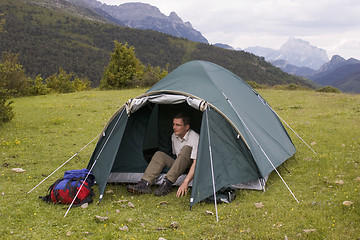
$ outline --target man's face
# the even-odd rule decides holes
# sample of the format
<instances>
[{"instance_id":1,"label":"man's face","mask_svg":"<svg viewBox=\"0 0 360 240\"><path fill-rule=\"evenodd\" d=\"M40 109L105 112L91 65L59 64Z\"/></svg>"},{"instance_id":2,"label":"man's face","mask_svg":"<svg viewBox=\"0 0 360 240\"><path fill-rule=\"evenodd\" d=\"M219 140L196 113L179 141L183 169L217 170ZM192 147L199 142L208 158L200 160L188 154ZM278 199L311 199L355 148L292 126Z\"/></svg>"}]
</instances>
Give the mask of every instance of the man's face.
<instances>
[{"instance_id":1,"label":"man's face","mask_svg":"<svg viewBox=\"0 0 360 240\"><path fill-rule=\"evenodd\" d=\"M183 138L188 130L189 130L189 125L184 125L183 120L180 118L174 118L173 121L173 128L174 134L181 138Z\"/></svg>"}]
</instances>

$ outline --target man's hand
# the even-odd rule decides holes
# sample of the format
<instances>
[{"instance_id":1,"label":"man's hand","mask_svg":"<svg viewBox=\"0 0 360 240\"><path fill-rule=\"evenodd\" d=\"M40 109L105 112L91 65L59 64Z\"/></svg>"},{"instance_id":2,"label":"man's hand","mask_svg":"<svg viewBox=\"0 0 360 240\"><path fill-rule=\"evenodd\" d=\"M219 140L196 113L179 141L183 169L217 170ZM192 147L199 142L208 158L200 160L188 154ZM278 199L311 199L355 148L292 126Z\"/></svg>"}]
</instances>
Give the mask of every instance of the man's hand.
<instances>
[{"instance_id":1,"label":"man's hand","mask_svg":"<svg viewBox=\"0 0 360 240\"><path fill-rule=\"evenodd\" d=\"M188 183L184 181L178 189L176 196L178 197L182 197L187 195L188 189Z\"/></svg>"},{"instance_id":2,"label":"man's hand","mask_svg":"<svg viewBox=\"0 0 360 240\"><path fill-rule=\"evenodd\" d=\"M188 186L192 179L193 179L195 170L196 163L196 159L194 159L189 171L185 179L181 185L178 189L177 194L176 196L179 197L186 196L188 191Z\"/></svg>"}]
</instances>

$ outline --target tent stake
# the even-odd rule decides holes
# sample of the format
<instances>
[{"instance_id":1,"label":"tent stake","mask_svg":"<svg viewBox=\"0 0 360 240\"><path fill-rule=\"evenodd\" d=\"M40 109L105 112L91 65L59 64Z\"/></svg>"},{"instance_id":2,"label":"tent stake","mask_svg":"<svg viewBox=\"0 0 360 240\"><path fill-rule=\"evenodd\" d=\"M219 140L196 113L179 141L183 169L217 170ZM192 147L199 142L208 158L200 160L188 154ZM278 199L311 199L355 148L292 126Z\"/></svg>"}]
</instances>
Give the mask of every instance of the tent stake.
<instances>
[{"instance_id":1,"label":"tent stake","mask_svg":"<svg viewBox=\"0 0 360 240\"><path fill-rule=\"evenodd\" d=\"M71 157L61 165L54 171L39 183L26 194L28 194L38 187L40 185L50 177L61 168L72 159L77 155L90 144L96 139L100 136L100 134L97 136L87 144Z\"/></svg>"}]
</instances>

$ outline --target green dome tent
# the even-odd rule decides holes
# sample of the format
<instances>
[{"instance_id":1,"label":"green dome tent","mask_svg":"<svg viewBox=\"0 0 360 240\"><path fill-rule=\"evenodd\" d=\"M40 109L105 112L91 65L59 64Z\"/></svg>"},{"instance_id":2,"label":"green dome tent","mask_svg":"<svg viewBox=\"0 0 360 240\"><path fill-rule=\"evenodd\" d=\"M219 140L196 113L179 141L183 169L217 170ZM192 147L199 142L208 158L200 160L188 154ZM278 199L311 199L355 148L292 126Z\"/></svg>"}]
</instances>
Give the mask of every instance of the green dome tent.
<instances>
[{"instance_id":1,"label":"green dome tent","mask_svg":"<svg viewBox=\"0 0 360 240\"><path fill-rule=\"evenodd\" d=\"M290 138L276 114L261 96L240 78L227 70L215 64L204 61L192 61L180 66L157 83L144 94L130 100L119 109L109 121L102 134L92 155L87 168L91 170L94 175L99 188L101 201L107 182L135 182L139 181L154 151L159 150L166 152L171 152L172 116L179 111L188 111L192 118L191 128L200 134L199 146L190 200L190 208L196 203L210 196L223 187L230 186L262 189L269 174L297 151ZM182 180L180 176L176 184L180 185Z\"/></svg>"}]
</instances>

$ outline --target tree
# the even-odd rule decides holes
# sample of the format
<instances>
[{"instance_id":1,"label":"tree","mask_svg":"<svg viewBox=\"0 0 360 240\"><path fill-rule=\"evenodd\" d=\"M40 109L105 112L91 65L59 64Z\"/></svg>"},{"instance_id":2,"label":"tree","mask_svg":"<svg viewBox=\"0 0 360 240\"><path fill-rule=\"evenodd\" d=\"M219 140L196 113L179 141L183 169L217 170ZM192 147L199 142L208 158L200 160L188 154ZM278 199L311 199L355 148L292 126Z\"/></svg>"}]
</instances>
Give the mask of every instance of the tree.
<instances>
[{"instance_id":1,"label":"tree","mask_svg":"<svg viewBox=\"0 0 360 240\"><path fill-rule=\"evenodd\" d=\"M110 61L104 73L103 77L100 82L100 89L120 89L128 87L134 87L134 82L141 81L143 74L143 66L139 59L135 56L135 50L133 46L129 47L127 43L123 45L114 40L115 45L113 53L111 55Z\"/></svg>"},{"instance_id":2,"label":"tree","mask_svg":"<svg viewBox=\"0 0 360 240\"><path fill-rule=\"evenodd\" d=\"M14 108L11 106L12 102L13 101L8 101L9 97L9 95L7 91L1 88L0 89L0 125L5 122L7 122L11 120L14 116L14 114L12 110Z\"/></svg>"},{"instance_id":3,"label":"tree","mask_svg":"<svg viewBox=\"0 0 360 240\"><path fill-rule=\"evenodd\" d=\"M9 97L8 93L1 85L3 84L0 84L0 125L5 122L9 121L14 117L14 113L12 111L12 106L9 106L13 103L8 101ZM5 24L5 20L4 18L0 20L0 32L3 32L3 27ZM3 63L0 63L0 72L2 68L3 70ZM2 83L1 76L1 71L0 74L0 83ZM1 17L3 14L0 15Z\"/></svg>"},{"instance_id":4,"label":"tree","mask_svg":"<svg viewBox=\"0 0 360 240\"><path fill-rule=\"evenodd\" d=\"M26 76L22 65L18 61L18 54L8 53L10 52L5 52L2 57L2 62L0 62L0 87L7 91L11 96L17 96L26 95L28 90L28 80Z\"/></svg>"}]
</instances>

